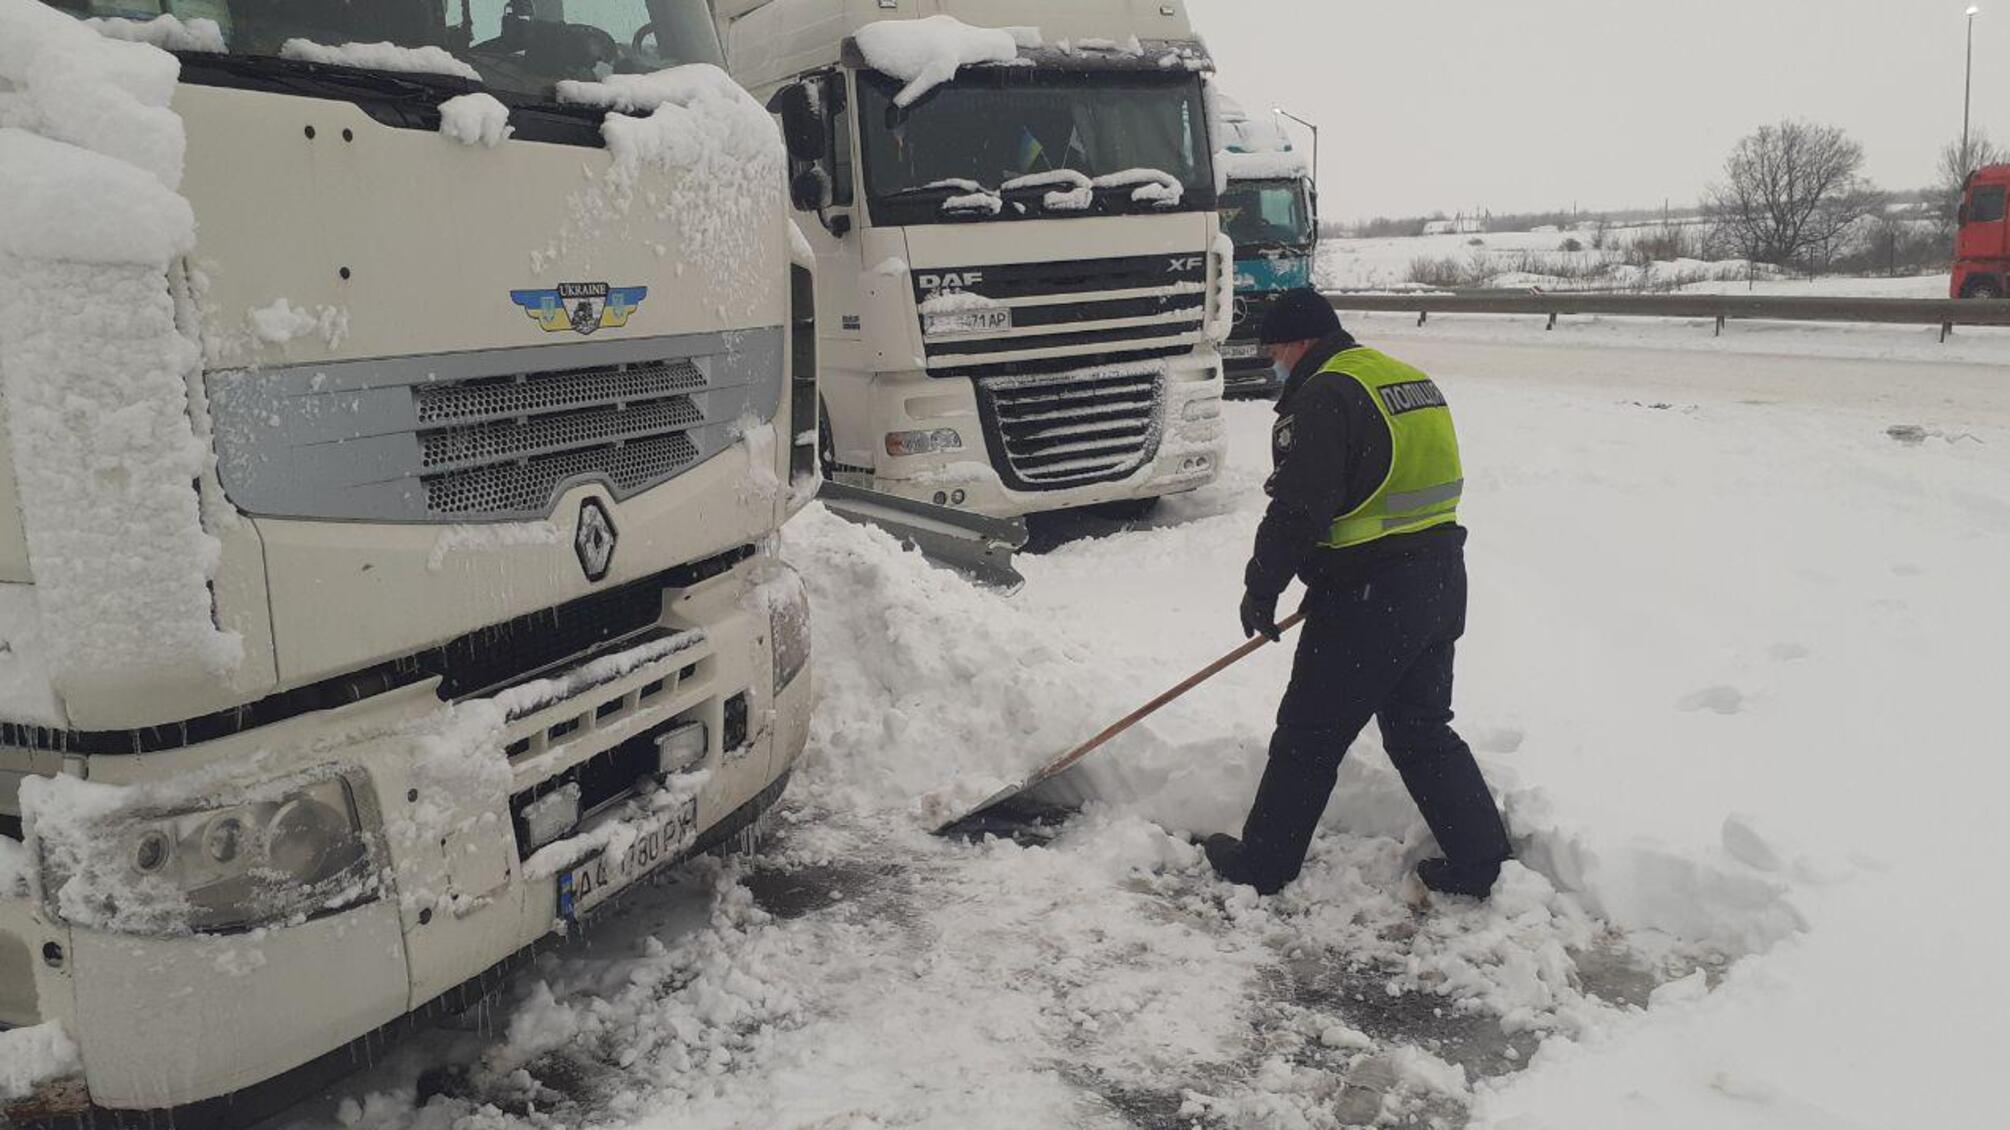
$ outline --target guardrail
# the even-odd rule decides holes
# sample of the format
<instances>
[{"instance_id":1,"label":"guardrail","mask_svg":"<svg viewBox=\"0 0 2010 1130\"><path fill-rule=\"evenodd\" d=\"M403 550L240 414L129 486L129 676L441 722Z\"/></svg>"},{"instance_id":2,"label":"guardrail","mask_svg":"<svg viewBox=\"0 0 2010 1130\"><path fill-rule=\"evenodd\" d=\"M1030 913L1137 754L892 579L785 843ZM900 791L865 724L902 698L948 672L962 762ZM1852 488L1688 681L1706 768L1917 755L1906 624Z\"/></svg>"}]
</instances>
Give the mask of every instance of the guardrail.
<instances>
[{"instance_id":1,"label":"guardrail","mask_svg":"<svg viewBox=\"0 0 2010 1130\"><path fill-rule=\"evenodd\" d=\"M2010 301L1750 295L1640 294L1514 291L1452 293L1378 294L1325 293L1337 311L1416 313L1421 326L1434 314L1545 315L1552 330L1560 315L1598 315L1711 321L1719 335L1730 320L1763 320L1939 326L1943 343L1956 326L2010 326Z\"/></svg>"}]
</instances>

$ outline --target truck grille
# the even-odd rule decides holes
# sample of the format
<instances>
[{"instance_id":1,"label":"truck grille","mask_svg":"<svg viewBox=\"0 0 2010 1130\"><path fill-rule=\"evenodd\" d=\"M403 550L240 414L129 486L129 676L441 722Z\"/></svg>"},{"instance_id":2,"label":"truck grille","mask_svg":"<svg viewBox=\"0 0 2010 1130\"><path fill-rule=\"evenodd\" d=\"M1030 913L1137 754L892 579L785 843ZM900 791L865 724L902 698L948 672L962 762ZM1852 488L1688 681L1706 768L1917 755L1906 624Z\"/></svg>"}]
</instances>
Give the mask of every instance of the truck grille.
<instances>
[{"instance_id":1,"label":"truck grille","mask_svg":"<svg viewBox=\"0 0 2010 1130\"><path fill-rule=\"evenodd\" d=\"M210 375L210 392L222 481L233 502L253 515L418 522L483 521L546 518L561 493L583 482L600 483L621 500L674 478L733 443L743 420L770 421L778 409L784 370L782 329L776 327L725 334L589 343Z\"/></svg>"},{"instance_id":2,"label":"truck grille","mask_svg":"<svg viewBox=\"0 0 2010 1130\"><path fill-rule=\"evenodd\" d=\"M1050 372L1095 364L1188 352L1204 338L1207 300L1207 255L1164 254L1066 262L1005 264L962 269L915 269L914 286L918 305L949 292L979 295L1011 310L1012 328L989 334L927 336L927 314L921 318L929 371L936 376L974 376Z\"/></svg>"},{"instance_id":3,"label":"truck grille","mask_svg":"<svg viewBox=\"0 0 2010 1130\"><path fill-rule=\"evenodd\" d=\"M1155 367L1137 366L1088 372L984 378L976 382L981 417L995 468L1009 489L1038 491L1061 489L1124 479L1155 458L1159 442L1164 373Z\"/></svg>"}]
</instances>

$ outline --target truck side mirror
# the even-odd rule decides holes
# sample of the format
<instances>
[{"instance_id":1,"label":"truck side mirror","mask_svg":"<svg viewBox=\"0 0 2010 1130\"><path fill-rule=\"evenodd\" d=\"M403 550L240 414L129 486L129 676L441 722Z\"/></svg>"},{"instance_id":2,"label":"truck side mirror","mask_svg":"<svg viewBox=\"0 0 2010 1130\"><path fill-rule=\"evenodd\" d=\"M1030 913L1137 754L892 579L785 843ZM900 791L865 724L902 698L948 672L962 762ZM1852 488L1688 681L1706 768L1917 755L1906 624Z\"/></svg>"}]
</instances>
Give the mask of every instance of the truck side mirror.
<instances>
[{"instance_id":1,"label":"truck side mirror","mask_svg":"<svg viewBox=\"0 0 2010 1130\"><path fill-rule=\"evenodd\" d=\"M797 173L790 181L791 202L798 211L821 211L829 206L833 194L829 174L820 166L812 165Z\"/></svg>"},{"instance_id":2,"label":"truck side mirror","mask_svg":"<svg viewBox=\"0 0 2010 1130\"><path fill-rule=\"evenodd\" d=\"M828 121L815 100L809 84L799 82L784 88L771 100L770 109L781 117L784 140L789 155L800 163L821 161L827 153Z\"/></svg>"}]
</instances>

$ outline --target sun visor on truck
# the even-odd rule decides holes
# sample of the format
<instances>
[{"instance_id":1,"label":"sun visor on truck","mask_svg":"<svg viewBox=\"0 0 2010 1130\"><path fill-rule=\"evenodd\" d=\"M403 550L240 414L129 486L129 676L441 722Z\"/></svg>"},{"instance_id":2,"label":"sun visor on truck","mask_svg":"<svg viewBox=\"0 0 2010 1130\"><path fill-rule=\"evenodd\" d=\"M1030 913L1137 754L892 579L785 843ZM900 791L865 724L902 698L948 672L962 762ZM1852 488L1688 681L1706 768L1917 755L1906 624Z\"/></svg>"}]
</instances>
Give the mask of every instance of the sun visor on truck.
<instances>
[{"instance_id":1,"label":"sun visor on truck","mask_svg":"<svg viewBox=\"0 0 2010 1130\"><path fill-rule=\"evenodd\" d=\"M1197 40L1137 40L1122 42L1085 40L1065 43L1059 41L1036 48L1020 48L1015 64L974 64L963 67L964 71L1028 66L1038 70L1083 73L1130 72L1158 73L1179 72L1214 74L1214 63L1204 44ZM841 62L853 69L872 69L853 37L846 37L841 46Z\"/></svg>"}]
</instances>

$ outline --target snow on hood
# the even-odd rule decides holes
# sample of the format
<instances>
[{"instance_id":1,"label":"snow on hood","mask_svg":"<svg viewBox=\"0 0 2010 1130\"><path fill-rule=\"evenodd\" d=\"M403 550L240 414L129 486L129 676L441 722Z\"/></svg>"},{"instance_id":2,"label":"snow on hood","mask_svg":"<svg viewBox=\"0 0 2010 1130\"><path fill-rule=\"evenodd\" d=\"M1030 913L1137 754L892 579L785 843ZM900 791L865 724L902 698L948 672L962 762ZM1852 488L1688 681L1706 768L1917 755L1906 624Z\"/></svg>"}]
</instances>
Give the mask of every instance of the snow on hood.
<instances>
[{"instance_id":1,"label":"snow on hood","mask_svg":"<svg viewBox=\"0 0 2010 1130\"><path fill-rule=\"evenodd\" d=\"M565 214L544 249L532 253L532 269L541 271L579 239L603 237L605 223L640 207L673 224L674 236L656 250L670 262L703 263L724 294L735 297L713 312L724 322L755 316L769 281L759 274L769 268L765 241L785 238L776 217L784 213L785 155L778 127L768 112L718 66L694 63L643 75L615 75L602 82L562 82L556 93L562 103L607 109L601 128L612 163L604 174L594 175L567 202Z\"/></svg>"},{"instance_id":2,"label":"snow on hood","mask_svg":"<svg viewBox=\"0 0 2010 1130\"><path fill-rule=\"evenodd\" d=\"M977 28L945 14L917 20L884 20L861 27L854 38L869 67L908 83L893 99L896 106L906 108L941 83L951 81L962 66L1016 63L1022 46L1036 49L1041 43L1037 30L1024 28Z\"/></svg>"},{"instance_id":3,"label":"snow on hood","mask_svg":"<svg viewBox=\"0 0 2010 1130\"><path fill-rule=\"evenodd\" d=\"M600 82L562 81L556 89L559 102L602 108L612 111L602 128L617 163L632 170L647 162L669 167L701 166L715 159L779 167L783 152L778 128L767 111L721 69L709 64L693 64L640 75L613 75Z\"/></svg>"},{"instance_id":4,"label":"snow on hood","mask_svg":"<svg viewBox=\"0 0 2010 1130\"><path fill-rule=\"evenodd\" d=\"M496 146L512 133L508 108L492 95L479 92L452 97L440 105L441 121L439 129L442 135L466 145Z\"/></svg>"},{"instance_id":5,"label":"snow on hood","mask_svg":"<svg viewBox=\"0 0 2010 1130\"><path fill-rule=\"evenodd\" d=\"M286 59L326 65L339 65L380 71L445 75L480 82L482 77L474 68L442 48L433 46L410 48L387 42L326 45L300 38L285 40L281 47L280 56Z\"/></svg>"}]
</instances>

